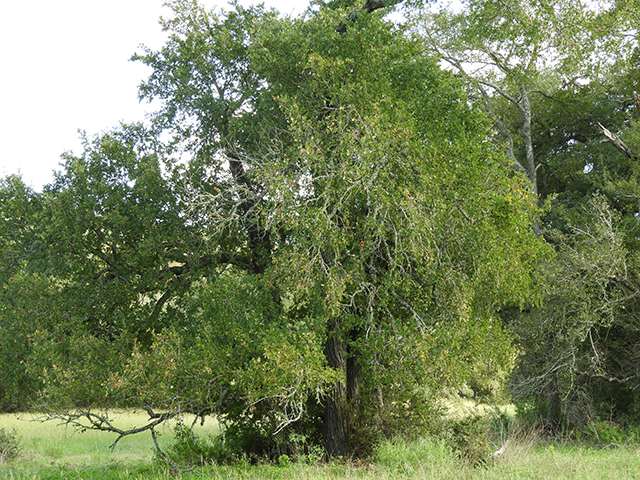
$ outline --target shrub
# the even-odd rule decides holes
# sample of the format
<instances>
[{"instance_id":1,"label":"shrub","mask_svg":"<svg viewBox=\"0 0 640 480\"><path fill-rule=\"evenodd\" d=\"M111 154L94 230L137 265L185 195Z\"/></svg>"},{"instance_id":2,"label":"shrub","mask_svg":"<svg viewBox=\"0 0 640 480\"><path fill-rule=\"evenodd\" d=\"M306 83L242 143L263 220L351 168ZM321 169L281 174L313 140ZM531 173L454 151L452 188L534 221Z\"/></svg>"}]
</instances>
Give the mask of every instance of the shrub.
<instances>
[{"instance_id":1,"label":"shrub","mask_svg":"<svg viewBox=\"0 0 640 480\"><path fill-rule=\"evenodd\" d=\"M12 432L6 431L3 427L0 430L0 465L7 463L19 457L22 447L21 449L20 441L14 429Z\"/></svg>"},{"instance_id":2,"label":"shrub","mask_svg":"<svg viewBox=\"0 0 640 480\"><path fill-rule=\"evenodd\" d=\"M576 435L579 438L600 445L609 445L614 444L619 445L632 443L636 443L640 441L640 428L632 426L623 427L611 421L604 421L599 420L587 423Z\"/></svg>"},{"instance_id":3,"label":"shrub","mask_svg":"<svg viewBox=\"0 0 640 480\"><path fill-rule=\"evenodd\" d=\"M174 464L182 466L187 466L204 465L214 458L213 448L209 443L195 435L191 429L179 421L174 428L174 443L168 447L166 453ZM157 450L153 461L158 463L165 464L166 460Z\"/></svg>"},{"instance_id":4,"label":"shrub","mask_svg":"<svg viewBox=\"0 0 640 480\"><path fill-rule=\"evenodd\" d=\"M455 453L462 459L475 466L485 464L490 457L491 448L488 436L489 434L489 424L488 420L480 415L470 415L458 420L452 420L450 426L450 434L448 442Z\"/></svg>"}]
</instances>

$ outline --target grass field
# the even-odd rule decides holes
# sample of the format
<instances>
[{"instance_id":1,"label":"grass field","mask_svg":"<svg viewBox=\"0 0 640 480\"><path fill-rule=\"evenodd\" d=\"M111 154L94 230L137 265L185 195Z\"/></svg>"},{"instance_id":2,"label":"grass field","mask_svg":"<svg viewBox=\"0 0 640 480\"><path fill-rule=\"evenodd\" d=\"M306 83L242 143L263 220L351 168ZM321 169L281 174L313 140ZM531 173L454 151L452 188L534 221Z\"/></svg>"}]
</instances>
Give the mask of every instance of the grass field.
<instances>
[{"instance_id":1,"label":"grass field","mask_svg":"<svg viewBox=\"0 0 640 480\"><path fill-rule=\"evenodd\" d=\"M379 447L375 458L365 463L341 462L316 465L297 464L269 465L250 465L242 463L232 466L207 466L193 472L183 474L181 478L272 479L377 479L381 480L402 479L576 479L595 480L640 479L640 449L629 445L606 449L575 445L568 442L548 442L530 434L519 434L512 437L503 455L481 467L473 467L460 460L441 442L425 439L411 443L401 442L384 444ZM28 416L0 415L0 428L16 431L21 440L22 454L18 459L0 465L0 479L167 479L175 477L164 466L153 463L153 441L148 433L122 439L112 453L108 447L116 439L113 435L90 431L79 433L50 422L39 422ZM124 427L146 419L146 414L127 412L119 415L118 421ZM212 422L196 429L199 435L215 434L217 426ZM160 440L164 446L171 442L171 428L167 425Z\"/></svg>"}]
</instances>

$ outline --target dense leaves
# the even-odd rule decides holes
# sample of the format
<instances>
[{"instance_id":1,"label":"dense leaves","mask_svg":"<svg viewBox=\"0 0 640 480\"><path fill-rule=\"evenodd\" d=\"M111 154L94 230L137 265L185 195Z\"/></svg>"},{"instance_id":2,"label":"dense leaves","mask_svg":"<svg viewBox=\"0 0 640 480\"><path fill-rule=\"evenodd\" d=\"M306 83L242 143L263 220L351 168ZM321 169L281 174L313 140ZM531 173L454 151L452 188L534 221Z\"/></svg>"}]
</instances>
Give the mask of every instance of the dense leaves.
<instances>
[{"instance_id":1,"label":"dense leaves","mask_svg":"<svg viewBox=\"0 0 640 480\"><path fill-rule=\"evenodd\" d=\"M153 420L188 413L216 416L248 454L294 455L322 444L329 457L367 452L377 440L426 428L436 409L433 400L447 386L457 387L484 369L510 368L518 351L541 362L516 371L520 398L550 390L576 392L575 376L614 376L628 384L634 378L620 358L635 343L620 343L633 328L633 315L620 323L620 313L635 297L634 227L635 173L624 176L590 149L587 157L569 138L594 133L589 116L606 110L611 121L626 111L607 111L600 88L574 85L555 97L529 103L536 89L556 87L575 72L547 75L541 55L558 47L553 67L562 70L567 51L558 48L581 32L565 22L567 9L517 3L474 2L467 16L441 13L427 18L440 29L439 45L457 53L473 51L500 71L497 77L470 75L452 55L446 57L463 72L462 78L440 68L434 49L434 29L415 33L383 19L387 3L319 2L301 18L287 18L258 6L210 12L190 0L167 2L171 13L161 24L171 35L160 51L146 49L133 57L153 70L140 89L140 98L160 102L149 126L125 125L86 140L82 155L65 154L62 170L42 193L30 192L17 177L4 179L0 189L2 242L1 343L16 339L9 377L0 377L4 409L11 395L37 399L49 409L131 406L147 408ZM533 146L546 167L543 194L551 204L539 210ZM512 140L506 154L492 142L492 122L504 140L522 132L524 157ZM594 201L576 200L599 189L604 193ZM583 56L591 62L592 45L585 42ZM600 360L589 360L588 338ZM582 216L572 211L576 204L588 209ZM105 428L97 419L89 428Z\"/></svg>"}]
</instances>

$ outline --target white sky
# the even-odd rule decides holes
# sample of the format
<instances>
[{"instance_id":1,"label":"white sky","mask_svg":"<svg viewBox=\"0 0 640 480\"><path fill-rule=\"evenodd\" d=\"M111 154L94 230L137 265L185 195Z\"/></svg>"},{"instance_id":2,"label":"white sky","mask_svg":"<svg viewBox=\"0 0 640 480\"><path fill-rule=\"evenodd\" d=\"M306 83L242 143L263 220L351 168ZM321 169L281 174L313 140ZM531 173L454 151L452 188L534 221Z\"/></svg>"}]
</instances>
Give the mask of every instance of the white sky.
<instances>
[{"instance_id":1,"label":"white sky","mask_svg":"<svg viewBox=\"0 0 640 480\"><path fill-rule=\"evenodd\" d=\"M50 0L13 1L4 0L0 5L0 177L20 172L26 184L38 190L53 180L53 170L59 170L60 156L65 151L82 153L78 130L84 130L91 136L116 126L120 121L131 122L142 120L150 106L137 100L137 85L150 74L150 69L139 63L128 61L142 43L156 50L163 45L165 37L158 23L159 16L169 14L168 9L162 7L162 0ZM264 0L265 4L285 13L301 13L308 4L308 0ZM225 0L200 0L203 5L227 7ZM259 3L252 0L244 0L243 4Z\"/></svg>"}]
</instances>

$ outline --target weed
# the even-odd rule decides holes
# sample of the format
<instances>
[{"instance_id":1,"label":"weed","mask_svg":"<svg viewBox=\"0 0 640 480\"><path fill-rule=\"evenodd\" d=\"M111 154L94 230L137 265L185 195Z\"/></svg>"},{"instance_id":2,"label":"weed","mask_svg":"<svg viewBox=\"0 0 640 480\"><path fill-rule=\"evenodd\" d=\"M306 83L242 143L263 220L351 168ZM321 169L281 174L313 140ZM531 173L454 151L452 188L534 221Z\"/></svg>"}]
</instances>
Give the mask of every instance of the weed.
<instances>
[{"instance_id":1,"label":"weed","mask_svg":"<svg viewBox=\"0 0 640 480\"><path fill-rule=\"evenodd\" d=\"M203 465L215 458L215 450L213 445L195 435L192 429L187 426L182 422L178 422L174 428L174 443L167 448L167 453L172 461L181 466L188 466ZM162 464L166 463L165 458L157 451L154 458L155 463Z\"/></svg>"},{"instance_id":2,"label":"weed","mask_svg":"<svg viewBox=\"0 0 640 480\"><path fill-rule=\"evenodd\" d=\"M19 438L16 431L8 431L1 427L0 432L0 465L7 463L18 458L21 452L21 447Z\"/></svg>"}]
</instances>

